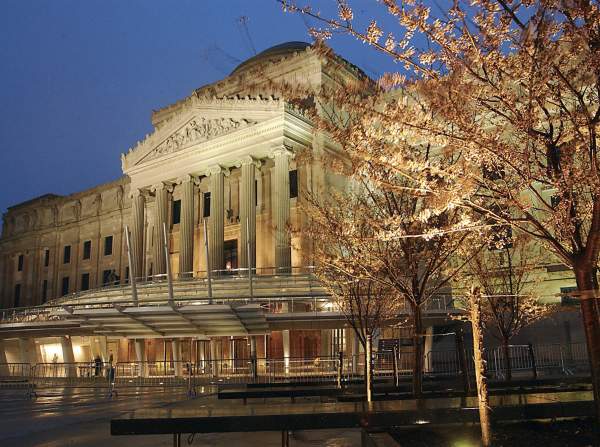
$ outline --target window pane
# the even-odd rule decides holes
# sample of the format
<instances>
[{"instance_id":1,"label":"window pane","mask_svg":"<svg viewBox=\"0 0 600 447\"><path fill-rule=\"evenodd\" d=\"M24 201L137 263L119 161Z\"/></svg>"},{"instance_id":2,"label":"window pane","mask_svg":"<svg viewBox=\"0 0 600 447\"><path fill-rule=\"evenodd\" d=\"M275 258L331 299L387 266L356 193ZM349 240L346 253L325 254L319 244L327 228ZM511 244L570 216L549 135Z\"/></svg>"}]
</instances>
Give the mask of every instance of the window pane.
<instances>
[{"instance_id":1,"label":"window pane","mask_svg":"<svg viewBox=\"0 0 600 447\"><path fill-rule=\"evenodd\" d=\"M81 290L84 291L89 290L89 284L90 274L88 273L83 273L81 277Z\"/></svg>"},{"instance_id":2,"label":"window pane","mask_svg":"<svg viewBox=\"0 0 600 447\"><path fill-rule=\"evenodd\" d=\"M289 171L290 197L291 198L297 198L298 196L298 183L297 170L296 170Z\"/></svg>"},{"instance_id":3,"label":"window pane","mask_svg":"<svg viewBox=\"0 0 600 447\"><path fill-rule=\"evenodd\" d=\"M45 250L44 261L44 266L47 267L49 266L50 254L50 250L48 249Z\"/></svg>"},{"instance_id":4,"label":"window pane","mask_svg":"<svg viewBox=\"0 0 600 447\"><path fill-rule=\"evenodd\" d=\"M86 260L91 258L91 241L87 240L89 241L85 241L83 247L83 259Z\"/></svg>"},{"instance_id":5,"label":"window pane","mask_svg":"<svg viewBox=\"0 0 600 447\"><path fill-rule=\"evenodd\" d=\"M177 201L173 201L172 212L172 221L173 225L179 224L180 223L181 213L181 200L175 200Z\"/></svg>"},{"instance_id":6,"label":"window pane","mask_svg":"<svg viewBox=\"0 0 600 447\"><path fill-rule=\"evenodd\" d=\"M211 193L206 191L203 195L203 217L209 217L210 215L210 205Z\"/></svg>"},{"instance_id":7,"label":"window pane","mask_svg":"<svg viewBox=\"0 0 600 447\"><path fill-rule=\"evenodd\" d=\"M104 242L104 254L105 256L112 255L113 247L113 236L106 236Z\"/></svg>"},{"instance_id":8,"label":"window pane","mask_svg":"<svg viewBox=\"0 0 600 447\"><path fill-rule=\"evenodd\" d=\"M18 271L22 271L23 270L24 260L24 255L22 254L18 256L18 264L17 269Z\"/></svg>"},{"instance_id":9,"label":"window pane","mask_svg":"<svg viewBox=\"0 0 600 447\"><path fill-rule=\"evenodd\" d=\"M62 280L62 296L64 296L68 294L69 292L69 277L63 277Z\"/></svg>"},{"instance_id":10,"label":"window pane","mask_svg":"<svg viewBox=\"0 0 600 447\"><path fill-rule=\"evenodd\" d=\"M71 250L71 246L69 245L64 247L63 259L63 263L65 264L70 263Z\"/></svg>"}]
</instances>

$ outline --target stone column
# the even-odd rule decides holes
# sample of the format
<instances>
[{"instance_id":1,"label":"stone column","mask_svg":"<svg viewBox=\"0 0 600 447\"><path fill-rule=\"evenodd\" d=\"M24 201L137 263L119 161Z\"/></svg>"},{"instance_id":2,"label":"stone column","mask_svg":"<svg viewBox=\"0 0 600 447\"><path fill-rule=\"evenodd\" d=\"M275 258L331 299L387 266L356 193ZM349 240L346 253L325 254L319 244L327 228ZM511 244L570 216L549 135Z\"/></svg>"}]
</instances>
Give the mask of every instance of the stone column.
<instances>
[{"instance_id":1,"label":"stone column","mask_svg":"<svg viewBox=\"0 0 600 447\"><path fill-rule=\"evenodd\" d=\"M210 192L210 207L209 230L208 238L209 242L209 253L211 270L224 270L224 199L223 195L224 189L224 177L230 172L220 166L213 166L207 170L207 176L209 176Z\"/></svg>"},{"instance_id":2,"label":"stone column","mask_svg":"<svg viewBox=\"0 0 600 447\"><path fill-rule=\"evenodd\" d=\"M275 266L278 273L291 273L291 240L288 228L290 212L289 185L289 160L293 157L293 153L285 147L274 150L271 155L275 162L274 171L274 185L272 185L273 205L273 214L275 230Z\"/></svg>"},{"instance_id":3,"label":"stone column","mask_svg":"<svg viewBox=\"0 0 600 447\"><path fill-rule=\"evenodd\" d=\"M61 345L63 356L63 361L66 365L65 366L65 371L66 377L76 377L77 372L76 370L74 354L73 349L71 337L61 336Z\"/></svg>"},{"instance_id":4,"label":"stone column","mask_svg":"<svg viewBox=\"0 0 600 447\"><path fill-rule=\"evenodd\" d=\"M218 359L217 344L215 339L211 338L209 342L210 356L210 365L209 371L212 372L213 377L219 377L219 371L220 359Z\"/></svg>"},{"instance_id":5,"label":"stone column","mask_svg":"<svg viewBox=\"0 0 600 447\"><path fill-rule=\"evenodd\" d=\"M154 230L154 266L153 275L166 274L166 263L164 243L163 227L169 228L168 223L168 203L169 187L163 183L159 183L153 187L156 200L156 214Z\"/></svg>"},{"instance_id":6,"label":"stone column","mask_svg":"<svg viewBox=\"0 0 600 447\"><path fill-rule=\"evenodd\" d=\"M175 376L180 377L182 376L181 347L181 343L180 339L173 339L172 342L172 355L173 359Z\"/></svg>"},{"instance_id":7,"label":"stone column","mask_svg":"<svg viewBox=\"0 0 600 447\"><path fill-rule=\"evenodd\" d=\"M182 190L180 225L180 239L179 262L179 273L180 277L193 277L193 264L194 242L194 187L195 181L194 177L187 174L184 178L180 179Z\"/></svg>"},{"instance_id":8,"label":"stone column","mask_svg":"<svg viewBox=\"0 0 600 447\"><path fill-rule=\"evenodd\" d=\"M241 168L240 215L240 268L252 268L256 267L256 196L255 173L256 168L260 166L260 162L249 156L245 156L240 162ZM250 244L250 259L248 259L248 241Z\"/></svg>"},{"instance_id":9,"label":"stone column","mask_svg":"<svg viewBox=\"0 0 600 447\"><path fill-rule=\"evenodd\" d=\"M135 350L136 356L136 360L139 364L138 374L142 377L146 377L145 358L145 343L144 339L136 339L134 343Z\"/></svg>"},{"instance_id":10,"label":"stone column","mask_svg":"<svg viewBox=\"0 0 600 447\"><path fill-rule=\"evenodd\" d=\"M144 266L144 244L145 222L144 216L145 210L145 200L144 196L140 190L135 190L132 194L132 217L130 230L131 234L130 243L131 243L132 261L132 268L134 270L130 272L130 277L139 278L144 277L143 264Z\"/></svg>"}]
</instances>

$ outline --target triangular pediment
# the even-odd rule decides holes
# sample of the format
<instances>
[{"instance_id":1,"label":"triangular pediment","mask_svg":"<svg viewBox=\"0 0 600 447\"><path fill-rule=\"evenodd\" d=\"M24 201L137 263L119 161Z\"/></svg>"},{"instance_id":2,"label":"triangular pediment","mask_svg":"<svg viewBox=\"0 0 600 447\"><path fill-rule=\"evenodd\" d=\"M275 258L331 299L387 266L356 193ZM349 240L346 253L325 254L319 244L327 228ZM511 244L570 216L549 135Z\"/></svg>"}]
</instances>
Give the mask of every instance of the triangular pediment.
<instances>
[{"instance_id":1,"label":"triangular pediment","mask_svg":"<svg viewBox=\"0 0 600 447\"><path fill-rule=\"evenodd\" d=\"M281 109L282 105L278 100L246 99L216 99L199 104L182 111L156 129L127 153L123 155L123 170L187 149L201 143L227 135L252 126L273 116Z\"/></svg>"},{"instance_id":2,"label":"triangular pediment","mask_svg":"<svg viewBox=\"0 0 600 447\"><path fill-rule=\"evenodd\" d=\"M193 145L219 137L252 125L259 121L253 119L243 118L219 117L213 118L201 116L194 116L165 138L152 149L147 155L138 161L144 162L185 149Z\"/></svg>"}]
</instances>

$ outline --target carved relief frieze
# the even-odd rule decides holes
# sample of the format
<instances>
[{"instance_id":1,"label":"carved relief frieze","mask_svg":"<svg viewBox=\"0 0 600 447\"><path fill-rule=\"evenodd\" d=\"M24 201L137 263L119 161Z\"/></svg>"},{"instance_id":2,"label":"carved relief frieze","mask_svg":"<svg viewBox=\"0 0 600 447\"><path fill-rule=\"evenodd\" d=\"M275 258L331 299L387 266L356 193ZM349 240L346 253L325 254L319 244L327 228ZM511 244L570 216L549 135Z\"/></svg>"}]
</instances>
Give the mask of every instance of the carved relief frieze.
<instances>
[{"instance_id":1,"label":"carved relief frieze","mask_svg":"<svg viewBox=\"0 0 600 447\"><path fill-rule=\"evenodd\" d=\"M205 141L257 123L257 121L246 119L220 118L210 119L198 117L193 119L157 146L153 151L149 153L145 160L149 160L178 151L193 144Z\"/></svg>"}]
</instances>

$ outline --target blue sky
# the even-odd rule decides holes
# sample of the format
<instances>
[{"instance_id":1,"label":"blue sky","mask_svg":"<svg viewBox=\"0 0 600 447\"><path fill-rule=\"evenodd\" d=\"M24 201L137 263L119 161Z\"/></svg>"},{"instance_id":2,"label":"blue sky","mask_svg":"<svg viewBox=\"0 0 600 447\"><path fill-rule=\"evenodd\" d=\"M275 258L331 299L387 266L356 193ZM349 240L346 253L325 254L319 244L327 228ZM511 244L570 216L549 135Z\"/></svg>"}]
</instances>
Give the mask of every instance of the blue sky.
<instances>
[{"instance_id":1,"label":"blue sky","mask_svg":"<svg viewBox=\"0 0 600 447\"><path fill-rule=\"evenodd\" d=\"M69 194L118 178L121 174L120 155L152 129L150 123L150 112L189 95L196 87L224 78L237 62L253 56L252 45L259 52L278 43L295 40L309 41L306 22L298 15L284 13L274 0L164 0L3 0L0 18L0 162L1 169L0 212L10 206L46 193ZM330 43L337 52L373 76L396 68L391 61L350 37L336 37ZM370 16L373 8L380 8L374 0L358 0L357 15ZM246 16L251 44L239 24L240 16ZM313 2L327 9L335 3L331 0Z\"/></svg>"}]
</instances>

